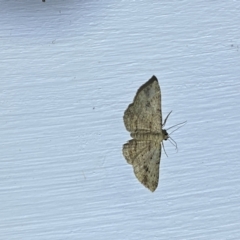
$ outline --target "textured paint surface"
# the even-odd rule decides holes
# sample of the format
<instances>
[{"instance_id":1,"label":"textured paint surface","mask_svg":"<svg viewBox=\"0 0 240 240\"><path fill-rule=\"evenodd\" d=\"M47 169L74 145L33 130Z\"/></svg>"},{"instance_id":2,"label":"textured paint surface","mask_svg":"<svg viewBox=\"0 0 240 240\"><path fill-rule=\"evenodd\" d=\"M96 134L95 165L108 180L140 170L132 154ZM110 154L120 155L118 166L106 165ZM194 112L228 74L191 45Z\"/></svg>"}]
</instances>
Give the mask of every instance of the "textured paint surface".
<instances>
[{"instance_id":1,"label":"textured paint surface","mask_svg":"<svg viewBox=\"0 0 240 240\"><path fill-rule=\"evenodd\" d=\"M95 239L99 240L180 239L240 239L239 223L240 219L240 177L239 173L240 99L240 53L239 49L240 29L240 1L234 1L136 1L95 0L85 1L74 0L48 1L1 1L0 16L0 75L0 239L23 240ZM173 117L169 119L166 127L188 120L187 124L173 136L179 150L177 154L169 142L164 145L169 158L162 154L160 187L152 194L134 180L132 170L122 155L122 144L129 139L129 134L125 129L122 119L123 113L141 84L155 74L161 85L162 95L162 113L164 117L173 109Z\"/></svg>"}]
</instances>

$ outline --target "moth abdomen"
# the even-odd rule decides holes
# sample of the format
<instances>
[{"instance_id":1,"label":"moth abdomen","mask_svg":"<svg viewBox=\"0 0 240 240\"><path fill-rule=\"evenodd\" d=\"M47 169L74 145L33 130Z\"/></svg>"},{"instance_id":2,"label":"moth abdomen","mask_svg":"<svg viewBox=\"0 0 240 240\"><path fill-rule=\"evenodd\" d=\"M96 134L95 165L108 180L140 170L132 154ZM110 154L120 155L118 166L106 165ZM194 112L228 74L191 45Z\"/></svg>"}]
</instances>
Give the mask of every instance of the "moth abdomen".
<instances>
[{"instance_id":1,"label":"moth abdomen","mask_svg":"<svg viewBox=\"0 0 240 240\"><path fill-rule=\"evenodd\" d=\"M130 134L132 138L136 139L137 140L142 140L146 141L146 140L157 142L162 142L163 138L163 134L161 133L141 133L135 132L137 133L132 133Z\"/></svg>"}]
</instances>

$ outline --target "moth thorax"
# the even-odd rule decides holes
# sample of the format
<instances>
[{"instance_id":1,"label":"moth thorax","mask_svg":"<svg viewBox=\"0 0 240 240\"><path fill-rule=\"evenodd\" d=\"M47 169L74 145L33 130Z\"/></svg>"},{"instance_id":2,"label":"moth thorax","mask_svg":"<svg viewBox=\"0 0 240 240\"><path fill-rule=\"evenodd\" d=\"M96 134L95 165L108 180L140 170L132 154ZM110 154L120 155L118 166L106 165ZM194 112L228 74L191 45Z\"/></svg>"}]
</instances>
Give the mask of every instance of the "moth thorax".
<instances>
[{"instance_id":1,"label":"moth thorax","mask_svg":"<svg viewBox=\"0 0 240 240\"><path fill-rule=\"evenodd\" d=\"M163 140L167 140L169 137L169 136L166 130L164 129L162 129L163 139Z\"/></svg>"}]
</instances>

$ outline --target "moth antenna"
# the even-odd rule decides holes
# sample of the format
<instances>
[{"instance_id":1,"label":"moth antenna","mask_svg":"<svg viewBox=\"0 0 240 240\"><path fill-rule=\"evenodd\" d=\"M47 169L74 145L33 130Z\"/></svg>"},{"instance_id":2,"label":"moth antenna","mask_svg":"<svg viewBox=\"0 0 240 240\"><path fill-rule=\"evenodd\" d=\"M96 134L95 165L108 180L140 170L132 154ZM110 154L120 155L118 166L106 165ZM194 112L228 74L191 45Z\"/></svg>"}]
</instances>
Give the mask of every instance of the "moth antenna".
<instances>
[{"instance_id":1,"label":"moth antenna","mask_svg":"<svg viewBox=\"0 0 240 240\"><path fill-rule=\"evenodd\" d=\"M166 129L167 131L172 128L178 126L182 124L184 124L188 121L183 121L185 122L180 123L170 127L171 128ZM172 132L172 133L183 126L185 125L183 125L177 128L177 129Z\"/></svg>"},{"instance_id":2,"label":"moth antenna","mask_svg":"<svg viewBox=\"0 0 240 240\"><path fill-rule=\"evenodd\" d=\"M169 116L172 112L171 110L170 112L165 119L162 125L163 127L165 125Z\"/></svg>"}]
</instances>

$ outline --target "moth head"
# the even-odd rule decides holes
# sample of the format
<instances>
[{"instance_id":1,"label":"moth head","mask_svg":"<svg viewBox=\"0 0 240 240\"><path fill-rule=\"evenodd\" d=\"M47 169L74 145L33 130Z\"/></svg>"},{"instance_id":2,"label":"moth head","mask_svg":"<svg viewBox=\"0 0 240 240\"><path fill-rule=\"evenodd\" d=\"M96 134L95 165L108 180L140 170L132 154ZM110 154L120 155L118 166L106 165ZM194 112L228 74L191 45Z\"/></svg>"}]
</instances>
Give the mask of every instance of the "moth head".
<instances>
[{"instance_id":1,"label":"moth head","mask_svg":"<svg viewBox=\"0 0 240 240\"><path fill-rule=\"evenodd\" d=\"M163 136L163 140L168 140L168 138L170 142L174 147L175 145L176 151L177 149L177 144L170 136L170 135L184 125L187 121L180 123L175 125L171 127L166 130L164 129L162 130ZM162 125L163 127L166 123L168 118L172 111L167 115L167 116L164 121ZM174 130L169 134L168 135L167 130L174 128L175 127L177 127L175 130ZM180 126L178 127L176 126ZM165 149L164 150L165 152Z\"/></svg>"},{"instance_id":2,"label":"moth head","mask_svg":"<svg viewBox=\"0 0 240 240\"><path fill-rule=\"evenodd\" d=\"M163 140L168 140L169 136L166 130L164 129L162 130L163 136Z\"/></svg>"}]
</instances>

